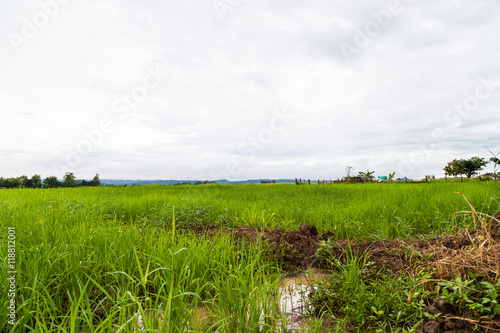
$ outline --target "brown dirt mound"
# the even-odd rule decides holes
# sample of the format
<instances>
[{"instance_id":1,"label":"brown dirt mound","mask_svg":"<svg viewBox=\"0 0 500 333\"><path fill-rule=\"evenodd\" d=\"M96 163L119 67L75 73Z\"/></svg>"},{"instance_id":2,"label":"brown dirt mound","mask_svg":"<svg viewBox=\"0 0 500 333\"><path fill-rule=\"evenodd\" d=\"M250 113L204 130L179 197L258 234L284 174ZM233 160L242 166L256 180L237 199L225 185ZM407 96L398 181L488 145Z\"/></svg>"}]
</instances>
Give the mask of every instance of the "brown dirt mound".
<instances>
[{"instance_id":1,"label":"brown dirt mound","mask_svg":"<svg viewBox=\"0 0 500 333\"><path fill-rule=\"evenodd\" d=\"M317 256L317 251L320 245L320 241L328 241L329 250L333 258L343 262L349 253L360 255L367 255L378 269L387 270L397 275L401 271L413 270L434 269L433 277L437 279L449 279L458 274L464 277L469 272L484 275L493 281L500 276L500 223L490 223L488 232L481 230L474 231L464 230L454 235L448 235L438 238L403 242L399 240L362 242L345 240L335 240L332 232L326 231L320 236L315 226L305 225L300 225L298 231L288 232L280 228L269 230L263 227L255 228L243 226L231 229L223 228L216 224L190 227L197 234L212 237L221 234L231 235L237 240L245 239L250 242L254 242L260 239L264 241L273 260L281 262L285 270L296 270L324 266L325 260ZM500 221L500 212L496 212L494 218Z\"/></svg>"},{"instance_id":2,"label":"brown dirt mound","mask_svg":"<svg viewBox=\"0 0 500 333\"><path fill-rule=\"evenodd\" d=\"M448 279L458 274L462 276L470 272L487 276L492 280L497 279L500 274L500 223L492 223L487 234L482 230L474 231L464 230L454 235L448 235L438 238L403 242L399 240L363 242L343 240L335 240L332 232L326 231L320 236L315 226L300 225L298 231L288 232L280 228L269 230L263 227L257 228L243 226L231 229L223 228L216 224L198 226L190 228L194 233L207 235L213 237L222 233L227 235L231 234L238 240L244 239L250 242L254 242L260 239L264 240L273 259L282 263L285 270L295 270L323 266L326 261L316 255L321 240L327 240L332 257L338 260L343 261L349 253L360 255L367 255L377 268L390 271L395 274L403 270L416 269L435 269L433 276L438 279ZM493 216L500 221L500 211Z\"/></svg>"}]
</instances>

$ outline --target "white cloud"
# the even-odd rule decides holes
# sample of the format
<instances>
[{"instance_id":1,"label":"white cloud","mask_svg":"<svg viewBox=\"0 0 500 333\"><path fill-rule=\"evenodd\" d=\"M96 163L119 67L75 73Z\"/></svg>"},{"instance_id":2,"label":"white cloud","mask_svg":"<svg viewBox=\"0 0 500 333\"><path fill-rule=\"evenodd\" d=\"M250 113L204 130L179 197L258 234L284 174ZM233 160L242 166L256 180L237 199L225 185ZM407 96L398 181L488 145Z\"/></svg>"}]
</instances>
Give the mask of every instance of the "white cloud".
<instances>
[{"instance_id":1,"label":"white cloud","mask_svg":"<svg viewBox=\"0 0 500 333\"><path fill-rule=\"evenodd\" d=\"M24 18L31 19L40 8L39 2L0 3L0 108L4 127L0 133L0 151L4 161L0 176L40 173L45 177L54 174L52 163L65 163L68 148L75 149L85 139L84 132L98 128L102 119L111 119L115 128L78 163L67 167L79 177L90 177L99 172L103 178L210 178L214 174L227 172L227 164L238 160L240 171L229 175L233 179L265 177L282 178L338 178L349 164L357 170L373 169L378 174L386 174L403 164L409 169L405 176L439 175L449 159L489 154L483 146L500 151L497 128L500 86L496 86L490 97L481 101L478 109L461 118L460 126L451 126L449 110L472 94L482 78L493 75L500 81L499 50L493 31L499 31L499 5L492 0L447 3L401 1L402 11L348 62L339 46L342 42L353 43L358 31L374 20L374 13L388 9L388 1L365 1L353 3L284 0L243 2L221 20L210 1L173 2L156 0L145 3L113 0L103 1L70 1L16 53L9 41L9 33L22 34ZM149 66L159 63L167 71L164 80L123 120L113 112L112 103L142 83ZM275 110L286 107L301 116L289 123L250 159L239 147L269 128ZM441 129L445 134L437 140L432 135Z\"/></svg>"}]
</instances>

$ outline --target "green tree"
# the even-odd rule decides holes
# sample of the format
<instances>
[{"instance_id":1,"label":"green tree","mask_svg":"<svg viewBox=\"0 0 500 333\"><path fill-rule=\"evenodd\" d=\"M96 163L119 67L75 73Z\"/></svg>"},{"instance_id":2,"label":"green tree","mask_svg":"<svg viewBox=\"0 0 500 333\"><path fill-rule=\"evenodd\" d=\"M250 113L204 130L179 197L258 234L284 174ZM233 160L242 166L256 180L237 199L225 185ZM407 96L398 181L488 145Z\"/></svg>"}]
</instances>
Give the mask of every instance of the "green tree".
<instances>
[{"instance_id":1,"label":"green tree","mask_svg":"<svg viewBox=\"0 0 500 333\"><path fill-rule=\"evenodd\" d=\"M23 175L17 178L19 181L22 187L29 188L31 187L31 183L29 178L25 175Z\"/></svg>"},{"instance_id":2,"label":"green tree","mask_svg":"<svg viewBox=\"0 0 500 333\"><path fill-rule=\"evenodd\" d=\"M46 177L43 181L43 187L46 188L57 188L62 186L62 183L54 176L49 176L51 177Z\"/></svg>"},{"instance_id":3,"label":"green tree","mask_svg":"<svg viewBox=\"0 0 500 333\"><path fill-rule=\"evenodd\" d=\"M457 176L462 175L466 175L467 178L470 178L475 175L479 173L488 162L484 158L480 158L476 156L469 159L462 159L458 160L454 159L453 161L449 162L447 166L445 166L444 170L446 175Z\"/></svg>"},{"instance_id":4,"label":"green tree","mask_svg":"<svg viewBox=\"0 0 500 333\"><path fill-rule=\"evenodd\" d=\"M67 172L64 176L62 186L65 187L75 187L77 186L75 174L71 172Z\"/></svg>"},{"instance_id":5,"label":"green tree","mask_svg":"<svg viewBox=\"0 0 500 333\"><path fill-rule=\"evenodd\" d=\"M36 174L31 177L30 181L33 188L41 188L42 186L42 180L40 175Z\"/></svg>"},{"instance_id":6,"label":"green tree","mask_svg":"<svg viewBox=\"0 0 500 333\"><path fill-rule=\"evenodd\" d=\"M367 170L367 172L361 172L361 170L358 174L359 177L363 178L363 180L368 181L373 181L374 177L373 174L374 176L375 171L371 171Z\"/></svg>"},{"instance_id":7,"label":"green tree","mask_svg":"<svg viewBox=\"0 0 500 333\"><path fill-rule=\"evenodd\" d=\"M479 173L489 162L484 159L485 158L480 158L476 156L466 160L464 159L460 160L464 168L465 172L464 172L468 179L475 175Z\"/></svg>"},{"instance_id":8,"label":"green tree","mask_svg":"<svg viewBox=\"0 0 500 333\"><path fill-rule=\"evenodd\" d=\"M100 186L101 184L100 177L99 179L99 174L96 174L92 180L93 181L90 181L88 185L91 186Z\"/></svg>"},{"instance_id":9,"label":"green tree","mask_svg":"<svg viewBox=\"0 0 500 333\"><path fill-rule=\"evenodd\" d=\"M454 160L448 163L444 168L445 174L449 176L453 176L456 177L465 174L465 170L461 160L454 159Z\"/></svg>"},{"instance_id":10,"label":"green tree","mask_svg":"<svg viewBox=\"0 0 500 333\"><path fill-rule=\"evenodd\" d=\"M396 172L391 172L393 173L389 173L389 182L394 180L394 179Z\"/></svg>"},{"instance_id":11,"label":"green tree","mask_svg":"<svg viewBox=\"0 0 500 333\"><path fill-rule=\"evenodd\" d=\"M17 188L21 186L22 185L21 181L17 178L0 178L0 187L11 188Z\"/></svg>"}]
</instances>

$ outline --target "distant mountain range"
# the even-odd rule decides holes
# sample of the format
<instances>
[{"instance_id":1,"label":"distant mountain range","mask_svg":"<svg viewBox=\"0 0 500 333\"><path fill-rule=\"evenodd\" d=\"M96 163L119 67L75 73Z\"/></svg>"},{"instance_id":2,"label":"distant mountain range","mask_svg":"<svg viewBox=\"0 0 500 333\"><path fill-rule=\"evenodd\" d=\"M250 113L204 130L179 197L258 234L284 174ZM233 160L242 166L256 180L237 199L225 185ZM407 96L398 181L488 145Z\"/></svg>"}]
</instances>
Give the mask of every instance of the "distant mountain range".
<instances>
[{"instance_id":1,"label":"distant mountain range","mask_svg":"<svg viewBox=\"0 0 500 333\"><path fill-rule=\"evenodd\" d=\"M101 179L101 184L116 185L118 186L123 185L151 185L155 184L168 185L173 185L185 183L191 184L195 184L197 182L204 182L204 180L143 180L139 179L135 180L123 179ZM261 181L265 181L270 182L274 180L277 183L293 183L296 181L293 179L255 179L239 181L229 181L225 179L221 179L219 180L215 180L216 183L221 184L240 184L261 183Z\"/></svg>"}]
</instances>

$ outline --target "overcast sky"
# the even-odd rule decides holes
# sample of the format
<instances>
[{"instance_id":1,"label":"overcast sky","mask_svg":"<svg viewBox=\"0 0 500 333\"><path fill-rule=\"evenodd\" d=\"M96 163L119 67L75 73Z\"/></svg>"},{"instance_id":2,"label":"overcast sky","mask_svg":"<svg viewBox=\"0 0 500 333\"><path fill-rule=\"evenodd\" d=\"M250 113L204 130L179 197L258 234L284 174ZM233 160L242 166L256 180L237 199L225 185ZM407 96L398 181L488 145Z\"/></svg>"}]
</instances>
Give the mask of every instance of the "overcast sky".
<instances>
[{"instance_id":1,"label":"overcast sky","mask_svg":"<svg viewBox=\"0 0 500 333\"><path fill-rule=\"evenodd\" d=\"M45 0L37 1L0 1L0 152L1 156L0 177L40 174L61 177L68 171L80 178L91 178L98 172L103 179L174 179L331 178L345 177L347 165L358 171L374 170L376 176L396 172L396 177L444 176L443 167L454 158L491 157L485 146L495 153L500 152L500 1L422 1L230 0L142 1L120 0Z\"/></svg>"}]
</instances>

